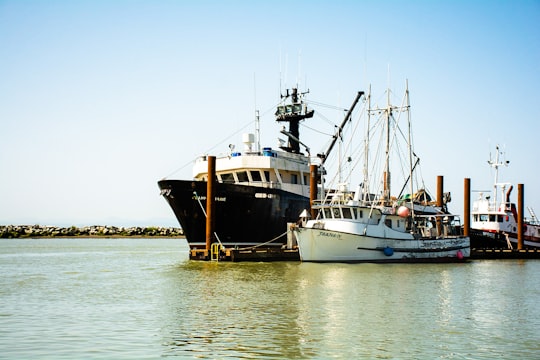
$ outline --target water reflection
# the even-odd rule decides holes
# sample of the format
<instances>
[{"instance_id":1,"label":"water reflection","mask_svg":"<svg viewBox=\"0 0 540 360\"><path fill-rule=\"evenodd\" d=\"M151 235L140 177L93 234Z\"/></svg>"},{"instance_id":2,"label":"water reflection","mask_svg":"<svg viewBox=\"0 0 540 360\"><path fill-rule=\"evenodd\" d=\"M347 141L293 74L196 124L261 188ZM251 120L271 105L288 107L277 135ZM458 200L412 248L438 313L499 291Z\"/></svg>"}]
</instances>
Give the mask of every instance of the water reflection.
<instances>
[{"instance_id":1,"label":"water reflection","mask_svg":"<svg viewBox=\"0 0 540 360\"><path fill-rule=\"evenodd\" d=\"M5 358L74 358L149 358L164 357L197 358L395 358L406 359L429 358L535 358L540 351L537 332L540 327L540 310L536 303L540 297L540 261L476 261L465 264L410 264L406 265L275 263L217 263L188 261L187 247L182 247L173 240L70 239L72 241L40 240L6 240L0 248L0 299L3 303L0 318L0 347Z\"/></svg>"},{"instance_id":2,"label":"water reflection","mask_svg":"<svg viewBox=\"0 0 540 360\"><path fill-rule=\"evenodd\" d=\"M352 357L356 358L483 357L470 355L485 352L488 356L503 355L512 347L507 337L512 328L506 325L516 313L512 308L519 307L527 309L531 302L511 293L516 284L513 277L493 272L493 263L446 264L436 265L408 265L277 263L221 263L187 262L170 271L166 296L166 325L163 329L165 355L191 354L198 357L211 358L226 356L241 358L257 357L304 358ZM519 274L519 264L518 269L502 267L509 274ZM487 337L495 340L486 344Z\"/></svg>"},{"instance_id":3,"label":"water reflection","mask_svg":"<svg viewBox=\"0 0 540 360\"><path fill-rule=\"evenodd\" d=\"M298 277L298 263L284 263L274 264L190 262L179 267L170 274L171 282L167 296L168 302L167 307L172 315L164 328L167 337L165 343L169 349L167 353L173 355L178 351L197 352L199 356L217 357L222 356L242 357L259 356L283 356L283 348L293 357L302 357L301 350L298 346L299 336L295 320L298 316L298 308L292 297Z\"/></svg>"}]
</instances>

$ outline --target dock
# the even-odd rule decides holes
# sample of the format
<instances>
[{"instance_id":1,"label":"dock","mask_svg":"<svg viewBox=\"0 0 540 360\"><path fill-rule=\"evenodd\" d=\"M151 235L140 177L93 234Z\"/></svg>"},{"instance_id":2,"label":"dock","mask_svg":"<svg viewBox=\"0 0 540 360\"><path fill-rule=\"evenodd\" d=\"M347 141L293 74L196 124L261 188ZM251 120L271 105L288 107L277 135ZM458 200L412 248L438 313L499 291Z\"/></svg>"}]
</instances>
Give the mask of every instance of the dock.
<instances>
[{"instance_id":1,"label":"dock","mask_svg":"<svg viewBox=\"0 0 540 360\"><path fill-rule=\"evenodd\" d=\"M299 252L297 248L293 249L279 248L261 248L239 249L228 248L219 250L219 247L214 247L209 251L202 249L191 249L189 255L190 260L201 260L206 261L210 260L219 261L242 262L242 261L261 262L290 261L300 261Z\"/></svg>"},{"instance_id":2,"label":"dock","mask_svg":"<svg viewBox=\"0 0 540 360\"><path fill-rule=\"evenodd\" d=\"M192 249L189 254L190 260L201 260L205 261L212 260L218 261L239 262L245 261L256 262L296 261L300 261L300 258L298 249L285 249L266 248L262 249L251 249L247 250L237 249L226 249L222 251L218 255L210 253L204 249ZM471 248L470 260L490 260L521 259L525 260L532 259L540 259L540 249L514 249L492 248Z\"/></svg>"},{"instance_id":3,"label":"dock","mask_svg":"<svg viewBox=\"0 0 540 360\"><path fill-rule=\"evenodd\" d=\"M471 260L491 260L514 259L540 259L540 249L515 249L493 248L471 248Z\"/></svg>"}]
</instances>

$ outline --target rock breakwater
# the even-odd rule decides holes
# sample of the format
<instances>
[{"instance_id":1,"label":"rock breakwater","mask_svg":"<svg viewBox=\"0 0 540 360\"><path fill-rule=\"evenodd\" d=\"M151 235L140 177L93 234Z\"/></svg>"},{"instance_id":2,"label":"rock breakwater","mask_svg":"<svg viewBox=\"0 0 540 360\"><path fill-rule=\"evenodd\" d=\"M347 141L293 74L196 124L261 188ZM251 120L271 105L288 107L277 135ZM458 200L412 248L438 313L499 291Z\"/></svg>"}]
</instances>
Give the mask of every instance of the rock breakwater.
<instances>
[{"instance_id":1,"label":"rock breakwater","mask_svg":"<svg viewBox=\"0 0 540 360\"><path fill-rule=\"evenodd\" d=\"M76 227L74 226L68 227L46 226L40 225L0 225L0 238L26 238L49 237L79 237L83 236L92 237L129 237L133 236L146 237L183 237L183 232L181 228L161 227L126 227L106 226L96 225L92 226Z\"/></svg>"}]
</instances>

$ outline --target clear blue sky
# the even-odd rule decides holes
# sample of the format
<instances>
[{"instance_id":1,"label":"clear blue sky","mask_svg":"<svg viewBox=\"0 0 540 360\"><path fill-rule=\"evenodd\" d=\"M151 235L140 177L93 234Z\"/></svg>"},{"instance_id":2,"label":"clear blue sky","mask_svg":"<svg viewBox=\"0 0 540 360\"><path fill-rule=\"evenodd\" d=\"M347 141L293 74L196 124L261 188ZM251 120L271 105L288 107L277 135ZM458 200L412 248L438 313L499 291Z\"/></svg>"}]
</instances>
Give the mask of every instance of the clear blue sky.
<instances>
[{"instance_id":1,"label":"clear blue sky","mask_svg":"<svg viewBox=\"0 0 540 360\"><path fill-rule=\"evenodd\" d=\"M280 126L274 123L273 106L277 103L280 88L298 83L311 91L309 99L348 108L356 92L372 84L374 94L381 94L388 85L399 94L409 80L416 145L426 183L434 192L436 175L445 175L445 189L453 194L452 210L462 213L463 178L470 176L473 189L490 189L493 174L486 162L497 143L505 147L510 167L501 171L501 180L525 184L525 204L540 210L539 165L540 45L540 1L127 1L0 1L0 224L89 225L93 224L177 226L176 220L165 201L160 197L156 182L164 177L191 179L191 160L203 153L217 154L225 151L229 142L241 147L240 134L227 138L253 120L255 107L261 111L262 142L274 147ZM341 113L323 108L322 115L331 122L340 123ZM320 135L303 128L301 134L306 142ZM310 146L316 151L323 150L327 143L320 140Z\"/></svg>"}]
</instances>

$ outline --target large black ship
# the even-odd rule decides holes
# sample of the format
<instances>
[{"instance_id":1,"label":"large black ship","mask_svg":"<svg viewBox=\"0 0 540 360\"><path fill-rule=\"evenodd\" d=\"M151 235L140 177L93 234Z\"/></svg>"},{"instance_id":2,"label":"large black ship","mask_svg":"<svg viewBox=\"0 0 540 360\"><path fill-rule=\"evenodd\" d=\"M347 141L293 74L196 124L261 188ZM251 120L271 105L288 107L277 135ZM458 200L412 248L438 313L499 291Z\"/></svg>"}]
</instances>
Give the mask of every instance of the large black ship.
<instances>
[{"instance_id":1,"label":"large black ship","mask_svg":"<svg viewBox=\"0 0 540 360\"><path fill-rule=\"evenodd\" d=\"M282 131L288 138L288 142L278 149L266 147L261 150L253 134L243 134L244 151L236 152L231 148L228 155L215 158L216 182L214 189L215 199L214 224L214 234L217 241L227 248L241 248L253 246L281 247L287 242L287 223L297 221L302 211L309 208L310 157L300 151L299 126L301 121L313 117L314 113L303 100L304 94L295 88L284 94L275 114L277 122L289 122L289 131ZM208 156L201 156L195 162L192 180L173 180L165 179L157 182L161 192L173 210L182 228L191 249L204 248L206 243L206 201L208 173Z\"/></svg>"}]
</instances>

